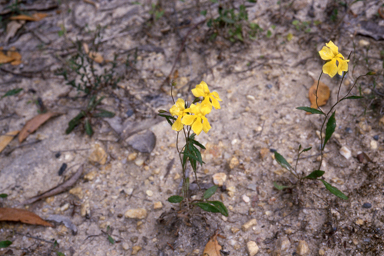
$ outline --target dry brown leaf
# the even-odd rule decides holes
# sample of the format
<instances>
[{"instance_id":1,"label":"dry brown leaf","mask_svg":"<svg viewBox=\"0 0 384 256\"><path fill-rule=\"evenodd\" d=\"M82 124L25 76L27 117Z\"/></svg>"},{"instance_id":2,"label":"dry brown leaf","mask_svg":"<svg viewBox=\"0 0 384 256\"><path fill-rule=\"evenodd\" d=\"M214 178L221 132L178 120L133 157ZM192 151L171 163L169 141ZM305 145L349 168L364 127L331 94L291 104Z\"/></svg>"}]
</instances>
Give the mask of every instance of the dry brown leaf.
<instances>
[{"instance_id":1,"label":"dry brown leaf","mask_svg":"<svg viewBox=\"0 0 384 256\"><path fill-rule=\"evenodd\" d=\"M49 119L54 116L58 115L58 113L51 112L47 112L47 113L37 115L28 121L20 132L18 138L18 139L20 143L25 140L28 136L36 130L44 123Z\"/></svg>"},{"instance_id":2,"label":"dry brown leaf","mask_svg":"<svg viewBox=\"0 0 384 256\"><path fill-rule=\"evenodd\" d=\"M1 51L0 52L0 64L8 63L13 61L14 60L13 58L6 55Z\"/></svg>"},{"instance_id":3,"label":"dry brown leaf","mask_svg":"<svg viewBox=\"0 0 384 256\"><path fill-rule=\"evenodd\" d=\"M12 60L11 65L18 65L22 63L21 60L22 57L20 53L17 52L15 47L13 47L7 52L7 56L13 59L13 62Z\"/></svg>"},{"instance_id":4,"label":"dry brown leaf","mask_svg":"<svg viewBox=\"0 0 384 256\"><path fill-rule=\"evenodd\" d=\"M203 256L221 256L220 250L222 249L222 246L219 245L217 239L217 233L215 233L211 238L206 245L206 246L203 252Z\"/></svg>"},{"instance_id":5,"label":"dry brown leaf","mask_svg":"<svg viewBox=\"0 0 384 256\"><path fill-rule=\"evenodd\" d=\"M5 39L3 40L7 43L10 38L14 37L14 36L18 30L22 27L25 22L24 20L22 21L12 21L7 24L6 35Z\"/></svg>"},{"instance_id":6,"label":"dry brown leaf","mask_svg":"<svg viewBox=\"0 0 384 256\"><path fill-rule=\"evenodd\" d=\"M98 63L102 63L104 60L100 53L95 52L91 51L89 51L89 48L87 44L85 43L83 43L83 47L86 54L88 54L90 58L94 60L94 61Z\"/></svg>"},{"instance_id":7,"label":"dry brown leaf","mask_svg":"<svg viewBox=\"0 0 384 256\"><path fill-rule=\"evenodd\" d=\"M318 96L317 103L316 105L316 92L318 80L314 80L314 82L312 86L310 87L308 96L311 103L311 108L313 108L317 109L317 107L324 106L327 102L330 96L330 91L329 87L320 81L317 95ZM307 114L311 114L309 113L307 112Z\"/></svg>"},{"instance_id":8,"label":"dry brown leaf","mask_svg":"<svg viewBox=\"0 0 384 256\"><path fill-rule=\"evenodd\" d=\"M43 19L48 15L44 13L36 13L31 16L25 15L20 15L14 16L9 19L14 20L18 20L35 21L39 21Z\"/></svg>"},{"instance_id":9,"label":"dry brown leaf","mask_svg":"<svg viewBox=\"0 0 384 256\"><path fill-rule=\"evenodd\" d=\"M53 225L45 221L39 217L39 216L32 212L28 211L24 209L8 208L0 208L0 221L17 221L15 222L21 221L19 222L35 225L40 225L44 226L53 227Z\"/></svg>"},{"instance_id":10,"label":"dry brown leaf","mask_svg":"<svg viewBox=\"0 0 384 256\"><path fill-rule=\"evenodd\" d=\"M19 132L20 131L11 131L4 135L0 136L0 153L2 152L4 148L8 145Z\"/></svg>"}]
</instances>

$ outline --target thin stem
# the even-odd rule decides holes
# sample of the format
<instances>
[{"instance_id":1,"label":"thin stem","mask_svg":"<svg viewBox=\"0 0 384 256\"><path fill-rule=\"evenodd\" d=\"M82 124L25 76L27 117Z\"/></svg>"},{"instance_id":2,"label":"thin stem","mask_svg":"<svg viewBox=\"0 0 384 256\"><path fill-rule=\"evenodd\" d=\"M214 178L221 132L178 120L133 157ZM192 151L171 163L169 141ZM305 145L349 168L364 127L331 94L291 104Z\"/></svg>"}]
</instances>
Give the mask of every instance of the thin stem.
<instances>
[{"instance_id":1,"label":"thin stem","mask_svg":"<svg viewBox=\"0 0 384 256\"><path fill-rule=\"evenodd\" d=\"M323 73L323 71L321 71L321 73L318 79L317 88L316 89L316 93L315 91L316 95L315 94L316 97L316 107L319 108L318 101L318 90L321 77Z\"/></svg>"}]
</instances>

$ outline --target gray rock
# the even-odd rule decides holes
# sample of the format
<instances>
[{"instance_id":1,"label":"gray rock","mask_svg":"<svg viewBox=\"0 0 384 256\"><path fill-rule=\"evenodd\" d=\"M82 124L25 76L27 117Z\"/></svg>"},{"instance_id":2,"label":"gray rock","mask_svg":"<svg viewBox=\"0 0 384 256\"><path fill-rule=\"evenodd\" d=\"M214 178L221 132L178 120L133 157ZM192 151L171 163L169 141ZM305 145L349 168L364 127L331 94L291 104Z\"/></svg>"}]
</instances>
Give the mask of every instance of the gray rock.
<instances>
[{"instance_id":1,"label":"gray rock","mask_svg":"<svg viewBox=\"0 0 384 256\"><path fill-rule=\"evenodd\" d=\"M154 148L156 144L156 137L154 133L151 131L147 130L141 133L138 133L128 138L127 143L131 146L136 150L143 153L151 153Z\"/></svg>"}]
</instances>

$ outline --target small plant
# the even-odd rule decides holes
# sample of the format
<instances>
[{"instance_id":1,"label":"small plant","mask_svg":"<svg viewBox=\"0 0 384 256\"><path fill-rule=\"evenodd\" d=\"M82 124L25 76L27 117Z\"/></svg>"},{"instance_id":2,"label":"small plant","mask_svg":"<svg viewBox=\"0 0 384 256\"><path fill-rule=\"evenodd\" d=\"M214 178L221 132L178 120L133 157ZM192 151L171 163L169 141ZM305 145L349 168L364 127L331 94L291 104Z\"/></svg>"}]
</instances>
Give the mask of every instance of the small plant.
<instances>
[{"instance_id":1,"label":"small plant","mask_svg":"<svg viewBox=\"0 0 384 256\"><path fill-rule=\"evenodd\" d=\"M292 25L294 25L296 30L299 31L303 31L307 33L309 33L311 31L310 27L310 23L305 21L301 22L298 20L294 20L292 23Z\"/></svg>"},{"instance_id":2,"label":"small plant","mask_svg":"<svg viewBox=\"0 0 384 256\"><path fill-rule=\"evenodd\" d=\"M189 105L184 100L180 98L175 101L171 90L171 94L174 104L169 111L160 110L159 115L166 118L173 130L177 131L176 146L181 164L183 181L182 186L182 196L176 195L169 197L168 201L172 203L185 203L188 209L197 206L207 212L220 213L225 216L228 216L228 210L221 201L207 201L217 191L217 186L213 186L204 192L202 199L192 200L189 196L189 187L190 181L187 169L188 161L194 171L196 183L197 181L197 172L198 164L203 165L202 157L198 148L205 149L203 145L195 139L203 130L206 134L211 128L210 124L206 116L211 112L212 108L220 109L220 98L217 92L210 92L207 84L203 81L191 91L195 97L193 103ZM184 134L185 144L180 150L179 145L179 133Z\"/></svg>"},{"instance_id":3,"label":"small plant","mask_svg":"<svg viewBox=\"0 0 384 256\"><path fill-rule=\"evenodd\" d=\"M93 133L92 124L91 120L94 118L110 118L115 116L114 113L101 108L99 106L104 98L99 96L99 93L108 88L114 89L121 78L117 75L115 71L117 64L117 54L111 64L111 68L105 68L102 72L98 72L95 67L95 62L102 62L102 57L97 52L98 45L96 44L96 40L100 35L98 31L93 41L95 46L94 51L90 51L87 45L77 41L75 45L77 49L77 53L69 59L66 67L56 70L55 74L63 77L67 84L75 89L83 95L76 98L81 98L86 99L87 104L73 119L69 121L66 131L67 134L71 133L74 129L74 128L83 123L86 133L91 137Z\"/></svg>"},{"instance_id":4,"label":"small plant","mask_svg":"<svg viewBox=\"0 0 384 256\"><path fill-rule=\"evenodd\" d=\"M151 8L151 10L149 12L150 16L151 14L153 18L153 21L156 21L159 20L162 16L163 18L164 12L165 11L161 8L160 4L156 4L152 3Z\"/></svg>"},{"instance_id":5,"label":"small plant","mask_svg":"<svg viewBox=\"0 0 384 256\"><path fill-rule=\"evenodd\" d=\"M342 101L348 99L356 99L363 98L360 96L349 96L352 90L356 85L357 81L362 77L376 74L373 72L369 72L365 75L359 76L353 85L343 97L340 96L340 91L344 77L345 77L348 71L348 64L349 60L345 59L343 55L338 51L338 47L331 41L325 45L319 53L321 58L327 61L324 65L317 84L316 95L316 104L317 108L305 107L298 107L297 109L305 111L309 113L324 116L320 130L320 161L318 167L309 174L305 176L298 173L297 170L298 162L302 153L309 151L311 147L303 149L299 144L296 163L294 168L289 164L283 156L276 152L275 153L275 159L281 166L289 171L297 180L294 186L299 186L306 180L318 180L322 182L327 190L334 195L344 200L348 200L348 198L344 193L321 178L325 172L321 170L322 163L324 158L324 149L327 143L330 139L336 128L336 114L335 107ZM317 93L321 77L323 73L327 74L332 78L338 73L342 78L339 85L337 96L337 102L332 106L328 112L323 111L319 106ZM274 187L280 190L287 188L291 188L292 186L284 186L280 185L275 182ZM324 127L325 129L325 136L323 137Z\"/></svg>"}]
</instances>

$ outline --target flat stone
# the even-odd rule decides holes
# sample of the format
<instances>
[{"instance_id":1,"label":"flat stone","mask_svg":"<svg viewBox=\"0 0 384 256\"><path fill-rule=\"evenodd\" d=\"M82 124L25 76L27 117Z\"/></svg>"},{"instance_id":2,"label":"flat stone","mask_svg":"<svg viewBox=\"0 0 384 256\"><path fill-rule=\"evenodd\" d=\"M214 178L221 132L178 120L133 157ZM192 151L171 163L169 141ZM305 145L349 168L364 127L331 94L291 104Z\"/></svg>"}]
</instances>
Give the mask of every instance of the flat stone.
<instances>
[{"instance_id":1,"label":"flat stone","mask_svg":"<svg viewBox=\"0 0 384 256\"><path fill-rule=\"evenodd\" d=\"M243 194L242 199L245 203L249 203L250 202L250 198L246 195L244 195Z\"/></svg>"},{"instance_id":2,"label":"flat stone","mask_svg":"<svg viewBox=\"0 0 384 256\"><path fill-rule=\"evenodd\" d=\"M80 187L74 187L76 188L71 188L73 189L69 190L69 193L74 195L78 197L79 199L83 199L83 195L82 188Z\"/></svg>"},{"instance_id":3,"label":"flat stone","mask_svg":"<svg viewBox=\"0 0 384 256\"><path fill-rule=\"evenodd\" d=\"M285 253L288 251L291 245L291 243L288 238L287 236L283 236L279 238L277 242L277 249L276 247L277 251L278 251L284 254Z\"/></svg>"},{"instance_id":4,"label":"flat stone","mask_svg":"<svg viewBox=\"0 0 384 256\"><path fill-rule=\"evenodd\" d=\"M229 162L229 167L231 170L238 166L240 164L238 159L234 156L233 156Z\"/></svg>"},{"instance_id":5,"label":"flat stone","mask_svg":"<svg viewBox=\"0 0 384 256\"><path fill-rule=\"evenodd\" d=\"M130 248L128 243L127 242L123 242L122 244L122 248L126 251L130 249L128 248Z\"/></svg>"},{"instance_id":6,"label":"flat stone","mask_svg":"<svg viewBox=\"0 0 384 256\"><path fill-rule=\"evenodd\" d=\"M364 224L364 220L363 220L359 218L360 219L358 219L354 222L358 225L363 225Z\"/></svg>"},{"instance_id":7,"label":"flat stone","mask_svg":"<svg viewBox=\"0 0 384 256\"><path fill-rule=\"evenodd\" d=\"M142 208L137 208L139 209L130 209L125 212L124 216L127 218L138 219L142 219L146 218L147 214L147 212L146 210Z\"/></svg>"},{"instance_id":8,"label":"flat stone","mask_svg":"<svg viewBox=\"0 0 384 256\"><path fill-rule=\"evenodd\" d=\"M252 241L248 241L250 242L247 242L247 249L249 256L253 256L257 254L259 250L259 248L256 243L257 242Z\"/></svg>"},{"instance_id":9,"label":"flat stone","mask_svg":"<svg viewBox=\"0 0 384 256\"><path fill-rule=\"evenodd\" d=\"M220 187L223 186L223 185L227 178L227 175L224 173L218 173L214 174L212 178L213 178L213 183L218 186Z\"/></svg>"},{"instance_id":10,"label":"flat stone","mask_svg":"<svg viewBox=\"0 0 384 256\"><path fill-rule=\"evenodd\" d=\"M375 150L376 149L378 148L378 144L376 140L371 140L370 145L371 149Z\"/></svg>"},{"instance_id":11,"label":"flat stone","mask_svg":"<svg viewBox=\"0 0 384 256\"><path fill-rule=\"evenodd\" d=\"M361 40L360 39L359 44L361 47L365 47L370 45L370 42L366 40Z\"/></svg>"},{"instance_id":12,"label":"flat stone","mask_svg":"<svg viewBox=\"0 0 384 256\"><path fill-rule=\"evenodd\" d=\"M147 196L152 197L153 196L153 192L151 190L147 190L146 192Z\"/></svg>"},{"instance_id":13,"label":"flat stone","mask_svg":"<svg viewBox=\"0 0 384 256\"><path fill-rule=\"evenodd\" d=\"M143 165L144 164L144 160L140 158L139 158L137 159L136 159L134 163L135 163L135 165L139 166L139 167Z\"/></svg>"},{"instance_id":14,"label":"flat stone","mask_svg":"<svg viewBox=\"0 0 384 256\"><path fill-rule=\"evenodd\" d=\"M89 216L90 214L90 205L88 201L84 202L81 206L80 211L81 216L84 217Z\"/></svg>"},{"instance_id":15,"label":"flat stone","mask_svg":"<svg viewBox=\"0 0 384 256\"><path fill-rule=\"evenodd\" d=\"M136 159L137 155L138 155L137 152L135 152L130 154L129 154L127 158L128 161L132 161Z\"/></svg>"},{"instance_id":16,"label":"flat stone","mask_svg":"<svg viewBox=\"0 0 384 256\"><path fill-rule=\"evenodd\" d=\"M232 227L231 230L232 233L235 234L240 231L240 230L241 229Z\"/></svg>"},{"instance_id":17,"label":"flat stone","mask_svg":"<svg viewBox=\"0 0 384 256\"><path fill-rule=\"evenodd\" d=\"M308 254L310 250L309 249L308 245L304 240L300 240L297 247L296 251L298 255L303 256Z\"/></svg>"},{"instance_id":18,"label":"flat stone","mask_svg":"<svg viewBox=\"0 0 384 256\"><path fill-rule=\"evenodd\" d=\"M227 192L230 197L233 197L235 195L236 189L234 186L231 186L227 188L227 191L229 192Z\"/></svg>"},{"instance_id":19,"label":"flat stone","mask_svg":"<svg viewBox=\"0 0 384 256\"><path fill-rule=\"evenodd\" d=\"M341 155L347 159L349 159L351 156L351 150L344 146L341 148L340 147L340 151L339 151Z\"/></svg>"},{"instance_id":20,"label":"flat stone","mask_svg":"<svg viewBox=\"0 0 384 256\"><path fill-rule=\"evenodd\" d=\"M84 176L84 178L85 180L90 181L91 181L96 177L97 173L96 171L92 171L88 173Z\"/></svg>"},{"instance_id":21,"label":"flat stone","mask_svg":"<svg viewBox=\"0 0 384 256\"><path fill-rule=\"evenodd\" d=\"M250 220L244 224L242 226L242 231L245 232L249 230L252 226L257 225L257 221L256 219L252 219Z\"/></svg>"},{"instance_id":22,"label":"flat stone","mask_svg":"<svg viewBox=\"0 0 384 256\"><path fill-rule=\"evenodd\" d=\"M98 144L95 144L94 146L94 150L87 159L91 162L100 163L98 164L103 165L106 163L108 156L108 155L102 146Z\"/></svg>"}]
</instances>

